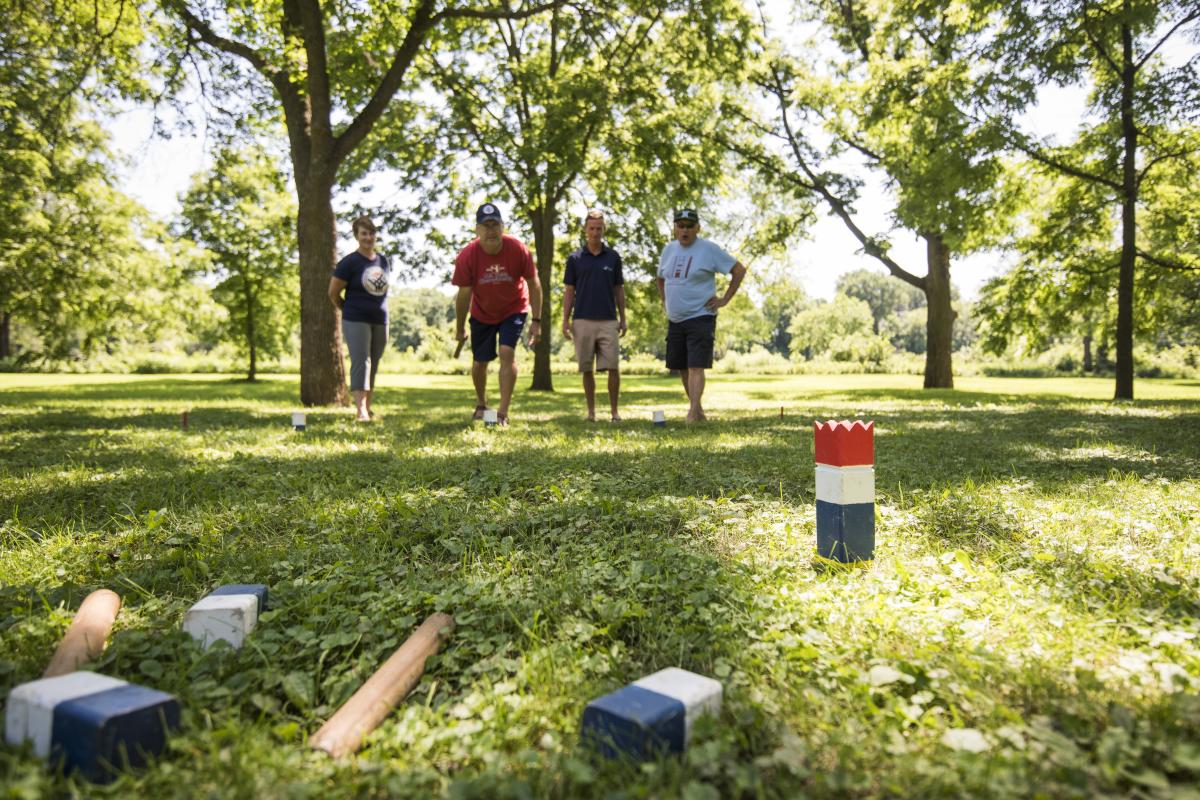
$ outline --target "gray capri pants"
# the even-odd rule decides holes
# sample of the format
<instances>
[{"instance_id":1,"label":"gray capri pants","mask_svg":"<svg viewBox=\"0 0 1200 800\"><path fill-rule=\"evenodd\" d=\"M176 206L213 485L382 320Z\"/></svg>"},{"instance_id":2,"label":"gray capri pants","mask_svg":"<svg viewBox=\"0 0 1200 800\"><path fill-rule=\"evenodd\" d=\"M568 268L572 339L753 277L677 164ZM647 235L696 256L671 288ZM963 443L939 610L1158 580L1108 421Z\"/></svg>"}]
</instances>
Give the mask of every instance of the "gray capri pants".
<instances>
[{"instance_id":1,"label":"gray capri pants","mask_svg":"<svg viewBox=\"0 0 1200 800\"><path fill-rule=\"evenodd\" d=\"M387 325L343 320L342 325L343 336L349 351L351 362L350 377L351 391L373 390L379 363L387 343ZM368 363L370 372L369 387L366 380Z\"/></svg>"}]
</instances>

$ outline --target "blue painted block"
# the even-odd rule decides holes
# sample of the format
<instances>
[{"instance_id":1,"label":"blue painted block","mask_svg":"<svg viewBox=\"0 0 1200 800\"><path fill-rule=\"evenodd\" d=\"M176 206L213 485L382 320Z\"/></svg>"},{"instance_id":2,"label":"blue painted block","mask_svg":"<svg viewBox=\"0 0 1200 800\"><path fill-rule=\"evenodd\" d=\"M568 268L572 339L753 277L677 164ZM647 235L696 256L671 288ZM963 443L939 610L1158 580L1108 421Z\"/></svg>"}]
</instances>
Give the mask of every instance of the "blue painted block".
<instances>
[{"instance_id":1,"label":"blue painted block","mask_svg":"<svg viewBox=\"0 0 1200 800\"><path fill-rule=\"evenodd\" d=\"M840 504L817 500L816 505L817 527L817 546L819 555L845 563L873 559L875 524L874 503Z\"/></svg>"},{"instance_id":2,"label":"blue painted block","mask_svg":"<svg viewBox=\"0 0 1200 800\"><path fill-rule=\"evenodd\" d=\"M635 760L653 758L658 751L682 752L685 746L686 724L686 707L682 701L635 685L630 685L592 701L584 710L582 722L582 734L585 741L607 758L625 757Z\"/></svg>"},{"instance_id":3,"label":"blue painted block","mask_svg":"<svg viewBox=\"0 0 1200 800\"><path fill-rule=\"evenodd\" d=\"M263 584L230 584L219 587L211 592L209 596L234 595L254 595L258 600L258 606L257 610L260 615L266 609L268 600L268 586Z\"/></svg>"},{"instance_id":4,"label":"blue painted block","mask_svg":"<svg viewBox=\"0 0 1200 800\"><path fill-rule=\"evenodd\" d=\"M139 766L145 763L148 757L163 752L169 731L180 725L180 705L174 697L163 692L130 684L62 702L54 707L51 743L51 759L62 757L66 771L78 770L89 778L102 780L113 776L113 769L126 765Z\"/></svg>"}]
</instances>

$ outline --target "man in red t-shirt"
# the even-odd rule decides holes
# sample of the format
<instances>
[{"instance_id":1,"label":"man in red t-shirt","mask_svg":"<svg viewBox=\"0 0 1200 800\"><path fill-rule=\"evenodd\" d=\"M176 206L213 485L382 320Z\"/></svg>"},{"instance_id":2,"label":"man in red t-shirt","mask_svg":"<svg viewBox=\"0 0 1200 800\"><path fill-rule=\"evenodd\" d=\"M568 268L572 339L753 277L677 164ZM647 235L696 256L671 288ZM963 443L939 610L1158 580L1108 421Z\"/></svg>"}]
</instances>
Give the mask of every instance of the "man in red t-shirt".
<instances>
[{"instance_id":1,"label":"man in red t-shirt","mask_svg":"<svg viewBox=\"0 0 1200 800\"><path fill-rule=\"evenodd\" d=\"M457 255L452 284L459 287L456 302L456 335L459 342L466 340L465 322L469 308L473 358L472 375L477 397L474 419L482 419L487 408L486 391L488 364L499 356L500 403L497 412L498 425L507 425L509 406L517 375L515 351L530 308L541 310L542 288L529 250L520 240L505 233L501 212L493 203L484 203L477 211L476 238ZM529 321L528 346L533 347L540 337L541 319L533 316Z\"/></svg>"}]
</instances>

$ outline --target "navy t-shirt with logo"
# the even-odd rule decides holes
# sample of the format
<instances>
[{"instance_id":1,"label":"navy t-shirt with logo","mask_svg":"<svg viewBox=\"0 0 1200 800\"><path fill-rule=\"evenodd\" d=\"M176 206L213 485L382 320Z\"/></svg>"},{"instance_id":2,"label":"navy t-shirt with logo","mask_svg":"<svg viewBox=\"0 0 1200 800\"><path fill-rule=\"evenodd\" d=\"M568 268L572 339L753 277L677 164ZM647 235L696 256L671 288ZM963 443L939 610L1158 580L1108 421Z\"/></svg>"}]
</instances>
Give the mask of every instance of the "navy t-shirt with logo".
<instances>
[{"instance_id":1,"label":"navy t-shirt with logo","mask_svg":"<svg viewBox=\"0 0 1200 800\"><path fill-rule=\"evenodd\" d=\"M374 259L369 259L355 251L341 259L336 265L333 276L346 282L342 314L343 320L387 325L388 321L387 294L390 276L390 265L386 256L377 253Z\"/></svg>"},{"instance_id":2,"label":"navy t-shirt with logo","mask_svg":"<svg viewBox=\"0 0 1200 800\"><path fill-rule=\"evenodd\" d=\"M617 320L617 311L613 288L624 284L621 257L615 250L603 245L600 254L593 254L585 245L567 258L564 280L565 285L575 286L574 318L593 320Z\"/></svg>"}]
</instances>

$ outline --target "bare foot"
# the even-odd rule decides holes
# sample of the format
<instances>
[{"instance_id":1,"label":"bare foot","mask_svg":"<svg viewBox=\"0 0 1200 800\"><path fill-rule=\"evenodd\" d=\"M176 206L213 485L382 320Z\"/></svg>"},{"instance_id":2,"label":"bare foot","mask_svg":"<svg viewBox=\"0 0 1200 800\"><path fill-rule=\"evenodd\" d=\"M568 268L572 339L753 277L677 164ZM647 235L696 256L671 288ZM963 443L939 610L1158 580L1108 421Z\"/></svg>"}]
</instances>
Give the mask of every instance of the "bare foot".
<instances>
[{"instance_id":1,"label":"bare foot","mask_svg":"<svg viewBox=\"0 0 1200 800\"><path fill-rule=\"evenodd\" d=\"M610 422L615 423L621 422L621 417L617 414L613 414L611 417Z\"/></svg>"},{"instance_id":2,"label":"bare foot","mask_svg":"<svg viewBox=\"0 0 1200 800\"><path fill-rule=\"evenodd\" d=\"M595 422L595 416L594 412L591 412L586 415L585 420L587 422Z\"/></svg>"}]
</instances>

